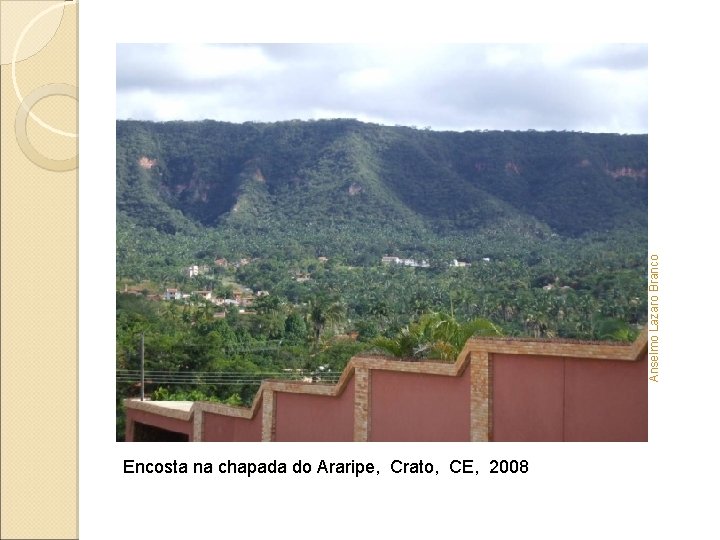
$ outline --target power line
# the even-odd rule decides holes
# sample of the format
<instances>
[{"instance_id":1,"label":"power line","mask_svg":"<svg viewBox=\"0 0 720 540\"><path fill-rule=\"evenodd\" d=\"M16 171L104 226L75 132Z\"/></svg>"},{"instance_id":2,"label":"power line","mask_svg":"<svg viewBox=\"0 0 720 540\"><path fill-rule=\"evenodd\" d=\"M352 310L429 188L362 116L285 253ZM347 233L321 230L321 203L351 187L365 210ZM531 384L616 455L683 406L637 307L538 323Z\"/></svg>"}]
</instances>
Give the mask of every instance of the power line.
<instances>
[{"instance_id":1,"label":"power line","mask_svg":"<svg viewBox=\"0 0 720 540\"><path fill-rule=\"evenodd\" d=\"M293 348L293 347L302 346L302 343L285 342L285 347L281 341L275 344L269 342L265 344L254 346L247 346L240 344L229 344L215 345L207 343L177 343L169 346L170 349L177 348L219 349L223 349L227 351L231 351L236 353L266 351L271 350L274 351ZM148 346L152 347L152 343Z\"/></svg>"},{"instance_id":2,"label":"power line","mask_svg":"<svg viewBox=\"0 0 720 540\"><path fill-rule=\"evenodd\" d=\"M270 379L293 380L297 381L309 379L325 382L337 382L342 372L338 371L308 371L278 372L243 373L221 372L181 372L150 370L145 370L145 382L151 384L205 385L236 385L259 384L264 380ZM142 377L142 372L138 370L116 370L116 383L137 383Z\"/></svg>"}]
</instances>

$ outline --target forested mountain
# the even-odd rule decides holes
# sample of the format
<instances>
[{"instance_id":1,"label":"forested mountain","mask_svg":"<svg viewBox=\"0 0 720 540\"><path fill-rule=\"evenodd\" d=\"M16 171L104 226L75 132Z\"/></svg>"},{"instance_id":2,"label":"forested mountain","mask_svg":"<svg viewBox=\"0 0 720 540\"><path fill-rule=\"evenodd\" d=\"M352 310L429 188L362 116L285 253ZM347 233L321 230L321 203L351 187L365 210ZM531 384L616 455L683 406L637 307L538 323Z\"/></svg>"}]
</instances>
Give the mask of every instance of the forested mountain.
<instances>
[{"instance_id":1,"label":"forested mountain","mask_svg":"<svg viewBox=\"0 0 720 540\"><path fill-rule=\"evenodd\" d=\"M168 233L191 233L207 228L250 237L258 235L296 241L317 251L332 250L337 233L348 238L336 249L367 250L376 255L393 247L393 239L406 238L421 253L425 244L446 237L484 232L542 239L550 236L573 237L623 228L646 235L647 211L647 136L561 132L440 132L404 127L388 127L351 120L234 124L211 121L154 123L139 121L117 121L117 200L119 229L132 225Z\"/></svg>"}]
</instances>

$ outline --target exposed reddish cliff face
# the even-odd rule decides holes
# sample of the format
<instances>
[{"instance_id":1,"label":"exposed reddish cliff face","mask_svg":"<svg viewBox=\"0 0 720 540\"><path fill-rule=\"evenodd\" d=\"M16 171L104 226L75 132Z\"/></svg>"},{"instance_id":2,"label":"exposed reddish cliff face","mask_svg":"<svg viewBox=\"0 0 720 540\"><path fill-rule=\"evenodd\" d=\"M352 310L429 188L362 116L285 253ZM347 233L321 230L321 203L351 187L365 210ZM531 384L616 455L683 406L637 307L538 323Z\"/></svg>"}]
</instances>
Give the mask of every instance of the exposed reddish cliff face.
<instances>
[{"instance_id":1,"label":"exposed reddish cliff face","mask_svg":"<svg viewBox=\"0 0 720 540\"><path fill-rule=\"evenodd\" d=\"M146 156L142 156L138 161L138 165L144 169L148 170L152 168L152 167L156 165L157 161L149 158Z\"/></svg>"}]
</instances>

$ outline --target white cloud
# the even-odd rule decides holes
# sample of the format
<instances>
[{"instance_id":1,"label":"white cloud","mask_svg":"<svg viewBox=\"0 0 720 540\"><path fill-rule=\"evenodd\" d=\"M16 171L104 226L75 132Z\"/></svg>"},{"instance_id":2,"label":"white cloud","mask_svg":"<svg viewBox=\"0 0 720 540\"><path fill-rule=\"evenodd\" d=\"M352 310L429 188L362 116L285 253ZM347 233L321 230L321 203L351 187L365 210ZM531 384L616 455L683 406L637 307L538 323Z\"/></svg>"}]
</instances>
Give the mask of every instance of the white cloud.
<instances>
[{"instance_id":1,"label":"white cloud","mask_svg":"<svg viewBox=\"0 0 720 540\"><path fill-rule=\"evenodd\" d=\"M293 118L352 117L388 124L430 125L439 129L560 129L591 131L645 132L647 128L647 47L643 45L458 45L290 45L118 45L117 118L145 118L153 120L209 118L232 121L274 121Z\"/></svg>"},{"instance_id":2,"label":"white cloud","mask_svg":"<svg viewBox=\"0 0 720 540\"><path fill-rule=\"evenodd\" d=\"M342 74L341 77L341 84L345 85L350 91L366 89L374 89L385 86L392 82L393 77L390 69L383 67L377 67L373 68L366 68Z\"/></svg>"},{"instance_id":3,"label":"white cloud","mask_svg":"<svg viewBox=\"0 0 720 540\"><path fill-rule=\"evenodd\" d=\"M259 46L242 46L234 47L211 45L182 45L172 49L173 62L186 79L218 79L225 80L233 78L261 78L269 73L281 70L282 66L268 58Z\"/></svg>"}]
</instances>

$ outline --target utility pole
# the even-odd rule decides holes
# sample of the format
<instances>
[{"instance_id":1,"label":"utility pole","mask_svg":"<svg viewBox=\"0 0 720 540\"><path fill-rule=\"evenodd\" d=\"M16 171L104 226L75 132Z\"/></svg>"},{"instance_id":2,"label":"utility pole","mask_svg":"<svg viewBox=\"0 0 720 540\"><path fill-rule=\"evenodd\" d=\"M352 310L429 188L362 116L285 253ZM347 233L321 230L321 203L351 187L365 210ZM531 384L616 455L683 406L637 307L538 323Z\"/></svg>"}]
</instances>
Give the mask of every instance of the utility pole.
<instances>
[{"instance_id":1,"label":"utility pole","mask_svg":"<svg viewBox=\"0 0 720 540\"><path fill-rule=\"evenodd\" d=\"M144 354L145 350L144 345L144 332L142 332L141 337L141 349L140 353L141 367L141 392L140 397L141 401L144 401L145 392L144 369Z\"/></svg>"}]
</instances>

